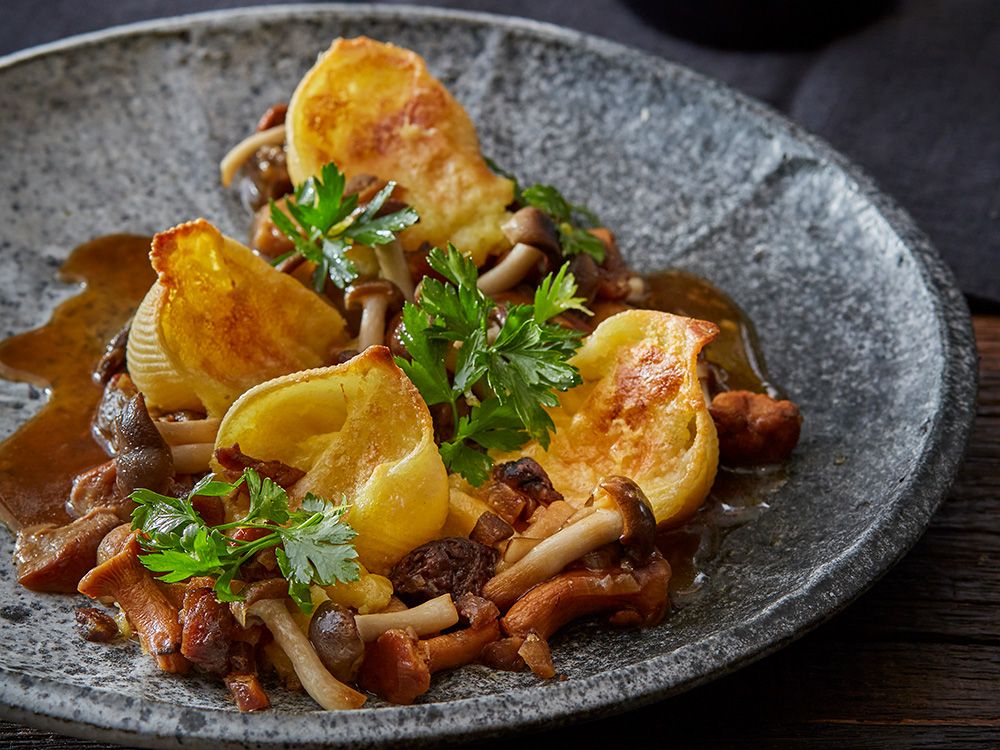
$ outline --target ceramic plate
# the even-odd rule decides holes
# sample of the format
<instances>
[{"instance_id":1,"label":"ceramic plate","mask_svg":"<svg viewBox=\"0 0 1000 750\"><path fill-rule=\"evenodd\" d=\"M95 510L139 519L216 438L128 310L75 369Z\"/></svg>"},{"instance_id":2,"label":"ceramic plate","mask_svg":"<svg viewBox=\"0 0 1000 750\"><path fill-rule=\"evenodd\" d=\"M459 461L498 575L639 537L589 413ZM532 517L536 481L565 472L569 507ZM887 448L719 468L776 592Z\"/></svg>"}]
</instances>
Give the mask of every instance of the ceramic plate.
<instances>
[{"instance_id":1,"label":"ceramic plate","mask_svg":"<svg viewBox=\"0 0 1000 750\"><path fill-rule=\"evenodd\" d=\"M440 677L419 705L324 714L304 697L273 690L274 709L257 716L236 713L222 688L211 681L160 674L136 646L87 644L72 632L73 598L32 594L17 587L9 562L13 541L2 533L0 577L0 699L7 717L65 732L135 744L168 746L194 740L222 745L365 746L496 734L625 710L711 680L775 649L832 615L884 573L921 534L955 474L974 412L975 353L967 312L947 270L912 221L840 155L769 110L685 69L602 40L531 22L433 10L306 6L210 14L113 30L22 53L0 62L0 140L4 145L4 168L0 173L0 335L43 325L54 306L76 291L55 281L55 270L71 248L95 236L117 232L150 233L202 215L238 237L248 224L234 194L218 187L218 160L270 103L283 100L333 37L364 34L414 48L456 95L478 126L485 152L526 179L562 185L571 199L589 204L616 232L633 266L647 271L674 265L705 276L736 299L757 323L772 375L799 404L805 416L803 438L781 486L755 520L730 531L706 569L702 593L658 628L628 633L582 623L554 641L555 662L568 679L541 683L535 677L470 667ZM0 387L0 436L9 435L38 408L40 395L21 383Z\"/></svg>"}]
</instances>

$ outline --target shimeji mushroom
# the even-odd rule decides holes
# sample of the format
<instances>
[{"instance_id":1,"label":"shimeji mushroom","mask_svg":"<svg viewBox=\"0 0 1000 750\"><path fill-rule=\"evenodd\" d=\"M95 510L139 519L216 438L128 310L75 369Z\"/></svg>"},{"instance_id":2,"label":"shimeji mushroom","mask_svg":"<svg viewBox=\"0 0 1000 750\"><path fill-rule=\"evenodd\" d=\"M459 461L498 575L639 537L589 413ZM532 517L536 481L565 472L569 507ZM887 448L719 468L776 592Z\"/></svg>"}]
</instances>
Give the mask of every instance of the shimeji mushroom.
<instances>
[{"instance_id":1,"label":"shimeji mushroom","mask_svg":"<svg viewBox=\"0 0 1000 750\"><path fill-rule=\"evenodd\" d=\"M479 276L477 284L479 289L488 296L508 290L518 284L529 271L545 259L544 253L536 247L522 243L518 243L491 269Z\"/></svg>"},{"instance_id":2,"label":"shimeji mushroom","mask_svg":"<svg viewBox=\"0 0 1000 750\"><path fill-rule=\"evenodd\" d=\"M386 279L375 279L354 284L347 288L344 298L345 306L349 309L361 309L362 313L358 338L358 350L362 351L370 346L383 343L388 315L401 307L403 302L403 297L398 287L393 282Z\"/></svg>"},{"instance_id":3,"label":"shimeji mushroom","mask_svg":"<svg viewBox=\"0 0 1000 750\"><path fill-rule=\"evenodd\" d=\"M483 589L483 595L492 600L502 609L508 608L529 589L559 572L570 563L591 551L617 540L621 541L629 555L638 560L648 556L653 548L655 524L648 502L636 484L625 477L606 477L600 484L591 499L594 511L541 541L521 558L488 581Z\"/></svg>"},{"instance_id":4,"label":"shimeji mushroom","mask_svg":"<svg viewBox=\"0 0 1000 750\"><path fill-rule=\"evenodd\" d=\"M247 613L260 618L271 633L276 643L288 657L303 687L316 702L325 709L330 710L358 708L364 704L366 697L338 680L327 670L310 641L301 630L281 599L263 599L255 602L247 608Z\"/></svg>"}]
</instances>

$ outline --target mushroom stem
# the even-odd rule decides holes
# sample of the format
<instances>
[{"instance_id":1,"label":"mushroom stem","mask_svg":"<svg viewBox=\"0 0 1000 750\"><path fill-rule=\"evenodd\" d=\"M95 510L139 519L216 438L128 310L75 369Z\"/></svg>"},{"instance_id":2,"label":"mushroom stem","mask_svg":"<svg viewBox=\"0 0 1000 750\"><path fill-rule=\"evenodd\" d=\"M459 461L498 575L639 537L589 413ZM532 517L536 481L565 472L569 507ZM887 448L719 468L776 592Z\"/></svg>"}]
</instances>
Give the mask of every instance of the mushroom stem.
<instances>
[{"instance_id":1,"label":"mushroom stem","mask_svg":"<svg viewBox=\"0 0 1000 750\"><path fill-rule=\"evenodd\" d=\"M407 301L413 301L415 287L405 255L401 244L397 239L392 242L375 248L375 252L382 276L395 284L400 290Z\"/></svg>"},{"instance_id":2,"label":"mushroom stem","mask_svg":"<svg viewBox=\"0 0 1000 750\"><path fill-rule=\"evenodd\" d=\"M302 685L312 698L325 709L332 710L357 708L365 703L365 696L340 682L327 671L307 638L298 627L282 600L265 599L256 602L248 608L248 613L262 619L278 645L288 657Z\"/></svg>"},{"instance_id":3,"label":"mushroom stem","mask_svg":"<svg viewBox=\"0 0 1000 750\"><path fill-rule=\"evenodd\" d=\"M202 419L179 421L155 421L154 425L168 445L173 446L202 443L214 443L221 420L217 418L207 418Z\"/></svg>"},{"instance_id":4,"label":"mushroom stem","mask_svg":"<svg viewBox=\"0 0 1000 750\"><path fill-rule=\"evenodd\" d=\"M518 243L511 250L497 265L480 276L477 285L482 292L489 295L496 294L507 290L518 284L531 269L545 257L542 251L530 245Z\"/></svg>"},{"instance_id":5,"label":"mushroom stem","mask_svg":"<svg viewBox=\"0 0 1000 750\"><path fill-rule=\"evenodd\" d=\"M370 346L383 343L385 331L385 322L387 307L387 301L385 297L373 296L366 299L364 303L360 324L358 340L358 349L362 351Z\"/></svg>"},{"instance_id":6,"label":"mushroom stem","mask_svg":"<svg viewBox=\"0 0 1000 750\"><path fill-rule=\"evenodd\" d=\"M412 628L419 637L436 633L457 623L459 619L459 615L449 594L444 594L415 607L397 612L357 615L355 621L359 635L364 642L372 642L388 630Z\"/></svg>"},{"instance_id":7,"label":"mushroom stem","mask_svg":"<svg viewBox=\"0 0 1000 750\"><path fill-rule=\"evenodd\" d=\"M177 445L171 447L174 469L177 474L195 474L207 471L214 451L214 444L210 442Z\"/></svg>"},{"instance_id":8,"label":"mushroom stem","mask_svg":"<svg viewBox=\"0 0 1000 750\"><path fill-rule=\"evenodd\" d=\"M278 145L284 143L286 136L286 129L284 123L253 134L249 136L232 148L223 158L220 163L220 178L223 186L229 187L238 169L261 147L267 145Z\"/></svg>"},{"instance_id":9,"label":"mushroom stem","mask_svg":"<svg viewBox=\"0 0 1000 750\"><path fill-rule=\"evenodd\" d=\"M622 533L623 519L618 511L598 509L593 513L540 542L520 560L489 580L483 588L483 596L493 601L504 611L531 587L561 571L565 566L588 552L617 540Z\"/></svg>"}]
</instances>

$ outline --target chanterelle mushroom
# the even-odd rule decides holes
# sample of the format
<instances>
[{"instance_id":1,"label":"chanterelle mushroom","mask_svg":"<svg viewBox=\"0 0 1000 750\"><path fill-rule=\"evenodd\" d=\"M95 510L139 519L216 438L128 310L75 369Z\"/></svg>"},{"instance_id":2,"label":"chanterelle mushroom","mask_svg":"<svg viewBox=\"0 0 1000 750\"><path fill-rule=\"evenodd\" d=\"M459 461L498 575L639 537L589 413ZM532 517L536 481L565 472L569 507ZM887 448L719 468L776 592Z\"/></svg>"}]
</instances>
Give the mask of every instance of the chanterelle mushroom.
<instances>
[{"instance_id":1,"label":"chanterelle mushroom","mask_svg":"<svg viewBox=\"0 0 1000 750\"><path fill-rule=\"evenodd\" d=\"M402 306L403 297L398 287L392 282L385 279L376 279L353 284L347 288L344 298L345 306L349 309L362 309L362 314L358 339L358 349L362 351L372 345L381 344L384 338L387 316Z\"/></svg>"},{"instance_id":2,"label":"chanterelle mushroom","mask_svg":"<svg viewBox=\"0 0 1000 750\"><path fill-rule=\"evenodd\" d=\"M621 567L605 570L573 570L556 576L536 586L518 600L508 611L501 622L506 634L513 636L526 636L532 632L546 640L566 623L584 615L602 611L612 611L616 623L647 626L656 624L664 615L667 607L670 566L658 553L654 553L647 564L641 568L631 570Z\"/></svg>"}]
</instances>

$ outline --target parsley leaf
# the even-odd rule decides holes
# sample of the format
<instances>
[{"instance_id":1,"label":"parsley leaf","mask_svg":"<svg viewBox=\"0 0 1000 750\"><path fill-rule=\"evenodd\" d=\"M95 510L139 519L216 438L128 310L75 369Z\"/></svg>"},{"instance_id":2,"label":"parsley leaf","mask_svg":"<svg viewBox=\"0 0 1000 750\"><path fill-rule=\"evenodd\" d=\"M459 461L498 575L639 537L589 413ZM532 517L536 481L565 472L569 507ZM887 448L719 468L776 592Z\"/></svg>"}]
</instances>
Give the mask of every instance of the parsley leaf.
<instances>
[{"instance_id":1,"label":"parsley leaf","mask_svg":"<svg viewBox=\"0 0 1000 750\"><path fill-rule=\"evenodd\" d=\"M532 206L549 215L556 226L563 255L568 257L584 253L589 255L599 264L603 262L605 257L605 248L600 239L589 233L587 229L601 226L601 221L595 213L583 205L570 203L554 186L543 184L535 184L521 188L516 177L487 158L486 163L493 172L514 181L514 201L518 204Z\"/></svg>"},{"instance_id":2,"label":"parsley leaf","mask_svg":"<svg viewBox=\"0 0 1000 750\"><path fill-rule=\"evenodd\" d=\"M340 518L346 510L346 505L336 505L309 494L296 512L290 511L286 491L267 477L262 478L249 467L236 483L218 482L210 474L182 498L174 498L144 489L135 490L130 497L138 504L132 515L132 528L142 532L138 540L147 553L138 559L165 582L179 582L194 576L215 577L214 590L219 601L236 601L241 598L231 589L242 565L262 550L275 547L281 573L288 579L290 596L303 611L311 612L312 602L308 587L312 584L330 585L338 581L355 581L359 574L356 551L350 542L357 533ZM195 509L192 500L196 495L219 496L231 493L242 483L246 484L250 499L249 511L242 520L215 526L208 525ZM259 529L267 533L257 539L246 541L226 536L223 531L239 527Z\"/></svg>"},{"instance_id":3,"label":"parsley leaf","mask_svg":"<svg viewBox=\"0 0 1000 750\"><path fill-rule=\"evenodd\" d=\"M376 217L395 187L395 182L389 182L362 208L358 208L358 194L343 195L347 179L334 162L323 166L319 175L308 178L294 189L294 200L286 200L284 212L272 199L270 203L270 217L276 227L291 240L296 252L316 264L312 283L317 292L322 291L328 277L338 288L345 288L358 277L358 269L345 253L354 244L373 246L386 244L395 240L397 233L416 223L420 217L410 206L383 216Z\"/></svg>"},{"instance_id":4,"label":"parsley leaf","mask_svg":"<svg viewBox=\"0 0 1000 750\"><path fill-rule=\"evenodd\" d=\"M400 336L411 358L396 360L429 405L450 404L455 427L453 437L439 445L445 466L477 486L486 480L493 462L486 450L513 450L532 438L547 447L553 424L545 408L559 405L556 392L568 390L581 382L578 371L568 361L579 345L580 333L549 322L558 314L573 309L588 313L581 298L574 297L576 285L567 265L544 279L532 305L508 305L499 330L492 314L498 305L477 288L478 272L473 262L451 245L445 251L435 247L428 255L428 263L445 281L425 277L418 302L404 305ZM471 406L467 416L459 416L459 404L462 399ZM446 365L450 351L456 349L452 375Z\"/></svg>"}]
</instances>

